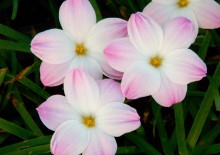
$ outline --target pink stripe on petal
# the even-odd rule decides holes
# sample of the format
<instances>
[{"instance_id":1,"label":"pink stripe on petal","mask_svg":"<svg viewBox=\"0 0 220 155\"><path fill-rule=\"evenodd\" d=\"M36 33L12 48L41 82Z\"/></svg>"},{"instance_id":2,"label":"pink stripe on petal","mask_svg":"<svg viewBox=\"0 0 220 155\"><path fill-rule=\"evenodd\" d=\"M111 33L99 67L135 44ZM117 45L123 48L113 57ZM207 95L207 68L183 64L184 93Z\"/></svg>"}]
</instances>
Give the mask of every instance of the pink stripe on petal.
<instances>
[{"instance_id":1,"label":"pink stripe on petal","mask_svg":"<svg viewBox=\"0 0 220 155\"><path fill-rule=\"evenodd\" d=\"M43 122L46 127L54 131L58 128L57 127L66 121L71 120L80 120L80 116L76 113L74 111L67 101L65 97L60 95L54 95L50 97L37 108L38 113L42 122Z\"/></svg>"},{"instance_id":2,"label":"pink stripe on petal","mask_svg":"<svg viewBox=\"0 0 220 155\"><path fill-rule=\"evenodd\" d=\"M166 53L162 53L165 55L167 53L171 52L172 50L184 48L188 48L195 40L197 34L194 26L192 22L186 18L182 17L178 17L169 21L164 27L164 40L162 48Z\"/></svg>"},{"instance_id":3,"label":"pink stripe on petal","mask_svg":"<svg viewBox=\"0 0 220 155\"><path fill-rule=\"evenodd\" d=\"M199 25L199 27L206 29L212 29L219 28L220 26L220 6L216 1L212 0L205 0L203 1L199 1L195 3L193 3L192 8L198 21Z\"/></svg>"},{"instance_id":4,"label":"pink stripe on petal","mask_svg":"<svg viewBox=\"0 0 220 155\"><path fill-rule=\"evenodd\" d=\"M98 111L97 116L96 123L97 121L97 128L98 128L111 135L116 137L121 136L121 135L132 131L137 129L141 124L140 122L140 118L138 114L135 109L123 103L117 102L113 102L115 103L107 104L104 107Z\"/></svg>"},{"instance_id":5,"label":"pink stripe on petal","mask_svg":"<svg viewBox=\"0 0 220 155\"><path fill-rule=\"evenodd\" d=\"M70 33L74 41L78 43L83 43L84 40L87 35L96 22L96 17L95 12L92 6L88 0L67 0L62 3L62 4L59 11L59 17L62 28L67 32Z\"/></svg>"},{"instance_id":6,"label":"pink stripe on petal","mask_svg":"<svg viewBox=\"0 0 220 155\"><path fill-rule=\"evenodd\" d=\"M70 121L66 121L68 122L65 122L57 128L57 129L53 135L50 143L51 153L57 155L70 155L75 154L73 155L81 154L86 148L88 146L90 134L88 129L83 126L84 125L80 123L82 122Z\"/></svg>"},{"instance_id":7,"label":"pink stripe on petal","mask_svg":"<svg viewBox=\"0 0 220 155\"><path fill-rule=\"evenodd\" d=\"M121 86L122 91L125 97L129 99L136 99L142 97L148 96L156 92L159 88L161 81L160 73L159 70L154 68L147 64L147 62L142 61L139 61L132 63L125 72L122 79Z\"/></svg>"},{"instance_id":8,"label":"pink stripe on petal","mask_svg":"<svg viewBox=\"0 0 220 155\"><path fill-rule=\"evenodd\" d=\"M177 50L169 54L165 57L164 63L163 70L169 78L172 81L179 84L185 85L192 82L201 80L202 78L206 76L207 70L206 65L194 52L189 49L184 49L180 50Z\"/></svg>"},{"instance_id":9,"label":"pink stripe on petal","mask_svg":"<svg viewBox=\"0 0 220 155\"><path fill-rule=\"evenodd\" d=\"M163 38L163 32L161 28L158 23L157 23L149 16L148 16L145 14L138 12L139 13L132 14L128 22L128 34L131 41L136 48L140 50L143 54L153 55L157 54L156 53L160 48L162 44Z\"/></svg>"},{"instance_id":10,"label":"pink stripe on petal","mask_svg":"<svg viewBox=\"0 0 220 155\"><path fill-rule=\"evenodd\" d=\"M153 94L152 95L152 96L157 103L164 107L169 107L173 105L174 104L181 102L185 97L187 89L187 85L182 85L176 84L169 80L166 76L167 75L162 75L162 80L161 85L157 92Z\"/></svg>"},{"instance_id":11,"label":"pink stripe on petal","mask_svg":"<svg viewBox=\"0 0 220 155\"><path fill-rule=\"evenodd\" d=\"M41 81L44 85L45 86L57 86L62 84L65 76L67 72L69 69L70 65L72 61L72 58L71 60L64 62L66 63L58 64L49 64L45 62L42 62L40 68L40 77Z\"/></svg>"},{"instance_id":12,"label":"pink stripe on petal","mask_svg":"<svg viewBox=\"0 0 220 155\"><path fill-rule=\"evenodd\" d=\"M104 52L106 59L110 66L119 71L124 72L128 66L129 65L134 62L141 59L144 59L144 55L141 54L132 44L129 39L130 38L120 38L122 39L117 39L113 41L108 45L104 51Z\"/></svg>"},{"instance_id":13,"label":"pink stripe on petal","mask_svg":"<svg viewBox=\"0 0 220 155\"><path fill-rule=\"evenodd\" d=\"M33 53L34 54L42 60L48 63L53 64L58 64L66 62L74 56L74 52L75 46L73 42L69 37L63 30L55 29L52 29L39 33L32 39L31 44L31 50Z\"/></svg>"},{"instance_id":14,"label":"pink stripe on petal","mask_svg":"<svg viewBox=\"0 0 220 155\"><path fill-rule=\"evenodd\" d=\"M78 111L81 115L91 115L91 113L95 113L97 109L96 108L98 105L99 100L100 96L99 89L97 84L95 80L87 73L82 69L78 68L75 69L70 71L71 72L67 74L64 80L64 91L68 101L74 109Z\"/></svg>"},{"instance_id":15,"label":"pink stripe on petal","mask_svg":"<svg viewBox=\"0 0 220 155\"><path fill-rule=\"evenodd\" d=\"M91 131L91 135L90 138L89 143L86 149L83 153L83 154L87 155L91 154L96 155L113 155L115 154L117 149L117 145L116 141L114 137L107 134L99 130L95 129L96 130L89 130Z\"/></svg>"}]
</instances>

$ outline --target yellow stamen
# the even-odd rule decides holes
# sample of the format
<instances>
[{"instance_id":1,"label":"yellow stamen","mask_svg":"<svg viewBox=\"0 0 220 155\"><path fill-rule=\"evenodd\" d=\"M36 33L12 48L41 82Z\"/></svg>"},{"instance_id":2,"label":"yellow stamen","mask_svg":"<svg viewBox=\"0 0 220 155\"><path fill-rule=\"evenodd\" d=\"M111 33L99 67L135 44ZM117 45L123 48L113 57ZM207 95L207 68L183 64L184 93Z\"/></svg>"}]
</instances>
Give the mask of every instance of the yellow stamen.
<instances>
[{"instance_id":1,"label":"yellow stamen","mask_svg":"<svg viewBox=\"0 0 220 155\"><path fill-rule=\"evenodd\" d=\"M177 3L180 8L187 7L189 3L189 0L179 0L178 3Z\"/></svg>"},{"instance_id":2,"label":"yellow stamen","mask_svg":"<svg viewBox=\"0 0 220 155\"><path fill-rule=\"evenodd\" d=\"M152 57L150 60L150 64L156 68L160 67L162 62L162 58L158 57L160 56L154 56L156 57Z\"/></svg>"},{"instance_id":3,"label":"yellow stamen","mask_svg":"<svg viewBox=\"0 0 220 155\"><path fill-rule=\"evenodd\" d=\"M86 55L87 51L87 50L84 46L83 44L77 44L75 49L76 55L81 56Z\"/></svg>"},{"instance_id":4,"label":"yellow stamen","mask_svg":"<svg viewBox=\"0 0 220 155\"><path fill-rule=\"evenodd\" d=\"M92 116L84 117L83 115L82 119L83 123L86 127L91 128L95 126L95 120Z\"/></svg>"}]
</instances>

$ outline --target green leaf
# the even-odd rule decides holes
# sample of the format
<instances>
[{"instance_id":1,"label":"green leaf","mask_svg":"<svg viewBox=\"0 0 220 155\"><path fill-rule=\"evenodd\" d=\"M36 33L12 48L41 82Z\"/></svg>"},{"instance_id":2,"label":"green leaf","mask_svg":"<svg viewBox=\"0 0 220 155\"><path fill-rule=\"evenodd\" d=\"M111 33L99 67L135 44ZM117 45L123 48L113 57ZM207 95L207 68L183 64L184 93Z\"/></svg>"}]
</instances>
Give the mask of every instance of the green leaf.
<instances>
[{"instance_id":1,"label":"green leaf","mask_svg":"<svg viewBox=\"0 0 220 155\"><path fill-rule=\"evenodd\" d=\"M59 28L61 27L59 21L59 12L58 14L59 10L54 0L49 0L49 3L51 11L55 21L56 27Z\"/></svg>"},{"instance_id":2,"label":"green leaf","mask_svg":"<svg viewBox=\"0 0 220 155\"><path fill-rule=\"evenodd\" d=\"M8 70L7 68L3 68L1 69L0 70L0 86L1 86L6 74Z\"/></svg>"},{"instance_id":3,"label":"green leaf","mask_svg":"<svg viewBox=\"0 0 220 155\"><path fill-rule=\"evenodd\" d=\"M178 146L179 150L179 154L184 155L188 155L188 151L187 151L185 131L184 122L184 117L183 112L182 103L179 103L174 105L175 119L176 128L177 138Z\"/></svg>"},{"instance_id":4,"label":"green leaf","mask_svg":"<svg viewBox=\"0 0 220 155\"><path fill-rule=\"evenodd\" d=\"M214 99L214 93L213 91L216 87L216 83L218 88L219 87L220 81L220 62L217 67L213 76L213 80L210 84L202 102L195 119L188 135L187 140L188 145L191 150L193 150L194 149L198 139L200 135L204 125L209 113L211 107Z\"/></svg>"},{"instance_id":5,"label":"green leaf","mask_svg":"<svg viewBox=\"0 0 220 155\"><path fill-rule=\"evenodd\" d=\"M208 30L207 31L205 35L205 37L203 41L201 46L200 47L198 54L202 60L205 60L206 56L207 55L209 46L211 42L211 36Z\"/></svg>"},{"instance_id":6,"label":"green leaf","mask_svg":"<svg viewBox=\"0 0 220 155\"><path fill-rule=\"evenodd\" d=\"M134 146L127 146L123 147L118 147L116 154L135 154L143 152L142 151L136 147Z\"/></svg>"},{"instance_id":7,"label":"green leaf","mask_svg":"<svg viewBox=\"0 0 220 155\"><path fill-rule=\"evenodd\" d=\"M0 40L0 49L10 50L23 52L28 53L30 53L30 45L26 43L22 43L13 41L5 40Z\"/></svg>"},{"instance_id":8,"label":"green leaf","mask_svg":"<svg viewBox=\"0 0 220 155\"><path fill-rule=\"evenodd\" d=\"M15 92L14 96L15 96L12 100L12 102L14 106L18 112L19 113L26 124L36 136L43 136L43 134L38 126L34 121L29 113L25 107L24 103L22 102L21 97L16 88Z\"/></svg>"},{"instance_id":9,"label":"green leaf","mask_svg":"<svg viewBox=\"0 0 220 155\"><path fill-rule=\"evenodd\" d=\"M44 145L47 144L47 146L50 142L51 138L51 136L41 136L43 137L39 137L31 139L30 139L14 144L13 144L0 148L0 152L3 154L9 153L12 152L16 152L20 150L26 149L36 146Z\"/></svg>"},{"instance_id":10,"label":"green leaf","mask_svg":"<svg viewBox=\"0 0 220 155\"><path fill-rule=\"evenodd\" d=\"M11 39L15 40L19 42L30 43L30 41L31 39L22 33L18 32L11 28L4 25L0 24L0 34L1 34Z\"/></svg>"},{"instance_id":11,"label":"green leaf","mask_svg":"<svg viewBox=\"0 0 220 155\"><path fill-rule=\"evenodd\" d=\"M33 136L35 135L31 132L25 129L24 129L13 123L8 121L1 118L0 119L0 129L3 129L3 131L16 135L16 136L21 138L23 139L27 139L35 137Z\"/></svg>"},{"instance_id":12,"label":"green leaf","mask_svg":"<svg viewBox=\"0 0 220 155\"><path fill-rule=\"evenodd\" d=\"M102 15L100 11L99 7L96 1L97 0L89 0L93 7L95 11L96 15L97 22L98 20L99 22L102 18Z\"/></svg>"},{"instance_id":13,"label":"green leaf","mask_svg":"<svg viewBox=\"0 0 220 155\"><path fill-rule=\"evenodd\" d=\"M11 20L14 20L15 19L17 15L18 5L19 0L13 0L13 4L12 13Z\"/></svg>"},{"instance_id":14,"label":"green leaf","mask_svg":"<svg viewBox=\"0 0 220 155\"><path fill-rule=\"evenodd\" d=\"M142 150L149 155L161 155L155 148L148 143L141 137L137 134L136 134L133 132L129 133L124 135L127 139L135 144Z\"/></svg>"}]
</instances>

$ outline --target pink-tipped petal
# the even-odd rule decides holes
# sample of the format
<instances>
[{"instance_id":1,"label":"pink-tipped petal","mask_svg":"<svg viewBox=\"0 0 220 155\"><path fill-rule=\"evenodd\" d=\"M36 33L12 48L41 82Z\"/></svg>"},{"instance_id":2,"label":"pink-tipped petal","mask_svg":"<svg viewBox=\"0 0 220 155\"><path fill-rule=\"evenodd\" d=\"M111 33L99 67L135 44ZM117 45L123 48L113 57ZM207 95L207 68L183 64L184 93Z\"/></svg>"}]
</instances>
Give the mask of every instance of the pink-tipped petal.
<instances>
[{"instance_id":1,"label":"pink-tipped petal","mask_svg":"<svg viewBox=\"0 0 220 155\"><path fill-rule=\"evenodd\" d=\"M155 54L160 48L162 44L163 38L163 34L162 29L159 25L159 24L154 21L151 17L146 15L146 14L138 12L139 13L132 14L128 22L128 34L131 41L135 46L138 49L144 54L155 55Z\"/></svg>"},{"instance_id":2,"label":"pink-tipped petal","mask_svg":"<svg viewBox=\"0 0 220 155\"><path fill-rule=\"evenodd\" d=\"M75 46L73 42L70 38L63 30L55 29L51 29L37 34L33 39L31 42L31 50L33 54L34 54L42 60L48 63L53 64L59 64L69 60L70 59L74 56L74 52Z\"/></svg>"},{"instance_id":3,"label":"pink-tipped petal","mask_svg":"<svg viewBox=\"0 0 220 155\"><path fill-rule=\"evenodd\" d=\"M40 76L41 82L42 82L44 86L48 86L52 87L53 86L57 86L62 84L65 76L67 72L69 69L72 59L69 59L71 60L65 62L61 64L49 64L45 62L42 62L40 68Z\"/></svg>"},{"instance_id":4,"label":"pink-tipped petal","mask_svg":"<svg viewBox=\"0 0 220 155\"><path fill-rule=\"evenodd\" d=\"M192 82L201 80L202 78L206 76L207 70L206 65L194 52L189 49L185 49L181 50L177 50L167 55L164 61L163 71L164 71L171 81L172 81L179 84L185 85Z\"/></svg>"},{"instance_id":5,"label":"pink-tipped petal","mask_svg":"<svg viewBox=\"0 0 220 155\"><path fill-rule=\"evenodd\" d=\"M148 96L156 92L159 88L161 82L160 73L158 70L146 64L148 63L143 61L138 61L133 63L132 63L125 72L123 77L122 79L121 88L124 95L126 97L129 99L136 99L142 97Z\"/></svg>"},{"instance_id":6,"label":"pink-tipped petal","mask_svg":"<svg viewBox=\"0 0 220 155\"><path fill-rule=\"evenodd\" d=\"M96 112L96 108L99 101L100 95L98 86L95 80L89 74L84 71L83 70L83 69L78 68L69 72L66 76L64 80L64 91L68 101L74 109L76 109L80 114L85 115L91 115L91 113Z\"/></svg>"},{"instance_id":7,"label":"pink-tipped petal","mask_svg":"<svg viewBox=\"0 0 220 155\"><path fill-rule=\"evenodd\" d=\"M98 80L97 83L99 87L100 93L100 99L99 101L102 106L105 104L107 104L113 102L124 102L125 98L122 93L121 91L121 87L120 83L117 82L111 79L105 79L103 80Z\"/></svg>"},{"instance_id":8,"label":"pink-tipped petal","mask_svg":"<svg viewBox=\"0 0 220 155\"><path fill-rule=\"evenodd\" d=\"M104 52L106 59L110 66L119 71L124 72L128 66L129 65L134 62L141 59L144 59L144 55L141 54L132 44L129 39L130 38L121 38L113 41L108 45L104 51Z\"/></svg>"},{"instance_id":9,"label":"pink-tipped petal","mask_svg":"<svg viewBox=\"0 0 220 155\"><path fill-rule=\"evenodd\" d=\"M96 52L103 53L104 48L114 39L125 37L127 36L127 23L126 21L119 18L108 18L100 21L95 25L89 34L85 44L92 52Z\"/></svg>"},{"instance_id":10,"label":"pink-tipped petal","mask_svg":"<svg viewBox=\"0 0 220 155\"><path fill-rule=\"evenodd\" d=\"M212 0L205 0L201 1L200 3L200 1L193 3L192 8L198 21L199 27L206 29L212 29L219 28L220 26L220 6L216 1Z\"/></svg>"},{"instance_id":11,"label":"pink-tipped petal","mask_svg":"<svg viewBox=\"0 0 220 155\"><path fill-rule=\"evenodd\" d=\"M140 125L140 118L138 114L135 109L123 103L117 102L113 102L115 103L107 104L103 107L103 108L98 111L97 116L96 123L97 121L97 127L102 130L108 134L109 134L116 137L121 136L121 135L132 131L137 129Z\"/></svg>"},{"instance_id":12,"label":"pink-tipped petal","mask_svg":"<svg viewBox=\"0 0 220 155\"><path fill-rule=\"evenodd\" d=\"M91 132L91 134L88 146L84 152L83 153L83 154L88 155L113 155L115 154L117 149L117 145L116 141L114 137L107 134L99 130L95 129L96 130L90 130Z\"/></svg>"},{"instance_id":13,"label":"pink-tipped petal","mask_svg":"<svg viewBox=\"0 0 220 155\"><path fill-rule=\"evenodd\" d=\"M88 0L68 0L64 1L60 8L59 13L59 17L62 28L67 32L71 34L71 36L75 42L80 43L82 43L89 32L96 22L96 17L95 12L93 8Z\"/></svg>"},{"instance_id":14,"label":"pink-tipped petal","mask_svg":"<svg viewBox=\"0 0 220 155\"><path fill-rule=\"evenodd\" d=\"M122 79L123 73L112 68L107 62L106 58L105 58L103 53L91 52L90 55L93 59L97 61L101 68L104 75L110 78L115 79Z\"/></svg>"},{"instance_id":15,"label":"pink-tipped petal","mask_svg":"<svg viewBox=\"0 0 220 155\"><path fill-rule=\"evenodd\" d=\"M163 44L162 49L165 53L163 53L164 55L176 49L187 48L194 42L197 35L193 24L189 19L182 17L178 17L169 21L164 27L164 40Z\"/></svg>"},{"instance_id":16,"label":"pink-tipped petal","mask_svg":"<svg viewBox=\"0 0 220 155\"><path fill-rule=\"evenodd\" d=\"M167 78L166 75L162 75L162 80L161 85L157 92L153 94L152 95L152 96L157 103L164 107L169 107L173 105L174 104L181 102L185 97L187 89L187 85L181 85L174 83Z\"/></svg>"},{"instance_id":17,"label":"pink-tipped petal","mask_svg":"<svg viewBox=\"0 0 220 155\"><path fill-rule=\"evenodd\" d=\"M57 155L73 155L71 154L77 155L82 153L86 148L88 146L90 134L88 129L85 128L81 122L72 121L68 121L66 122L65 122L57 128L57 129L53 135L50 143L51 153Z\"/></svg>"},{"instance_id":18,"label":"pink-tipped petal","mask_svg":"<svg viewBox=\"0 0 220 155\"><path fill-rule=\"evenodd\" d=\"M71 106L68 103L65 97L60 95L54 95L50 97L37 108L37 110L41 120L46 127L54 131L56 130L58 126L62 124L64 122L70 120L79 120L79 115L75 113Z\"/></svg>"},{"instance_id":19,"label":"pink-tipped petal","mask_svg":"<svg viewBox=\"0 0 220 155\"><path fill-rule=\"evenodd\" d=\"M103 74L102 70L100 66L96 60L89 56L81 56L83 57L77 56L79 57L74 57L74 58L71 64L70 68L72 69L77 68L81 68L86 72L90 74L94 79L99 80L97 79L101 79L103 78Z\"/></svg>"},{"instance_id":20,"label":"pink-tipped petal","mask_svg":"<svg viewBox=\"0 0 220 155\"><path fill-rule=\"evenodd\" d=\"M143 13L147 14L148 15L154 19L158 24L163 25L169 20L172 14L176 9L175 5L169 5L171 4L165 5L164 4L160 2L161 3L156 3L152 2L150 3L144 8ZM163 2L165 2L164 3L169 1L163 0Z\"/></svg>"}]
</instances>

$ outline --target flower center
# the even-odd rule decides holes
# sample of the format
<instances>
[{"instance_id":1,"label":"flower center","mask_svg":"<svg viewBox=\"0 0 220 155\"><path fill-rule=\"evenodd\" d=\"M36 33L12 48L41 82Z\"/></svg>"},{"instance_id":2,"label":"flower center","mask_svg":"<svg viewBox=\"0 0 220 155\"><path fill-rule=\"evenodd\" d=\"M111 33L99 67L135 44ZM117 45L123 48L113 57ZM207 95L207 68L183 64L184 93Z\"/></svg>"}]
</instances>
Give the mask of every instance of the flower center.
<instances>
[{"instance_id":1,"label":"flower center","mask_svg":"<svg viewBox=\"0 0 220 155\"><path fill-rule=\"evenodd\" d=\"M83 115L82 120L83 123L86 127L91 128L95 126L95 120L92 116L84 117Z\"/></svg>"},{"instance_id":2,"label":"flower center","mask_svg":"<svg viewBox=\"0 0 220 155\"><path fill-rule=\"evenodd\" d=\"M179 0L177 4L178 4L179 8L187 7L189 3L189 0Z\"/></svg>"},{"instance_id":3,"label":"flower center","mask_svg":"<svg viewBox=\"0 0 220 155\"><path fill-rule=\"evenodd\" d=\"M87 51L87 50L83 44L77 44L75 49L76 55L81 56L86 55Z\"/></svg>"},{"instance_id":4,"label":"flower center","mask_svg":"<svg viewBox=\"0 0 220 155\"><path fill-rule=\"evenodd\" d=\"M150 64L156 68L160 67L162 62L162 58L158 56L154 56L156 57L152 57L150 60Z\"/></svg>"}]
</instances>

